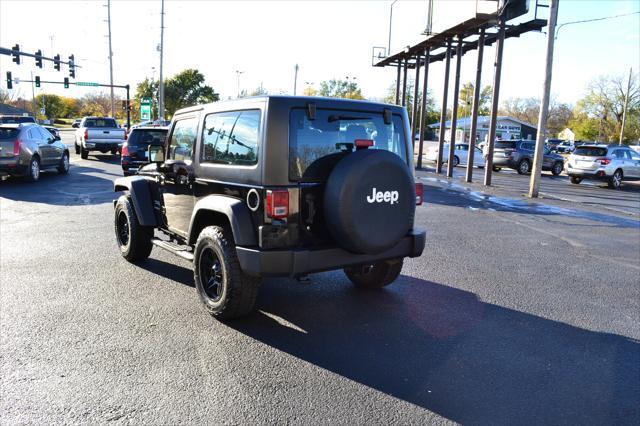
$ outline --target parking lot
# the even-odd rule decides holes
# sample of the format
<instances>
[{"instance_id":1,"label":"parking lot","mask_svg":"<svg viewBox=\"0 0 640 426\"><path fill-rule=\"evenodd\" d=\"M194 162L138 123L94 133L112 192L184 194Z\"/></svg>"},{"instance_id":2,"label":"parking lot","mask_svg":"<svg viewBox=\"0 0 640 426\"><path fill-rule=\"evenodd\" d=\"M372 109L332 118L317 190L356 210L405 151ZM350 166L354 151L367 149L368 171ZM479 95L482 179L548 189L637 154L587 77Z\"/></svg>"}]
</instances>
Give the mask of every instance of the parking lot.
<instances>
[{"instance_id":1,"label":"parking lot","mask_svg":"<svg viewBox=\"0 0 640 426\"><path fill-rule=\"evenodd\" d=\"M249 318L222 323L209 316L197 299L190 263L155 248L150 259L135 265L126 262L117 251L113 227L112 181L122 174L117 156L99 155L83 160L72 152L70 174L44 173L35 185L15 180L0 182L1 369L1 423L102 423L113 421L151 424L198 423L267 423L420 424L445 423L500 424L640 424L640 187L627 184L618 192L591 184L571 185L566 176L543 176L539 201L524 198L530 178L509 170L495 173L491 189L481 185L483 171L475 170L477 184L464 184L462 166L451 181L427 168L416 173L425 185L425 204L418 208L416 223L427 230L427 245L421 258L406 260L401 279L378 293L357 293L340 272L316 274L307 282L285 279L264 280L255 311ZM63 132L63 141L72 145L71 132Z\"/></svg>"}]
</instances>

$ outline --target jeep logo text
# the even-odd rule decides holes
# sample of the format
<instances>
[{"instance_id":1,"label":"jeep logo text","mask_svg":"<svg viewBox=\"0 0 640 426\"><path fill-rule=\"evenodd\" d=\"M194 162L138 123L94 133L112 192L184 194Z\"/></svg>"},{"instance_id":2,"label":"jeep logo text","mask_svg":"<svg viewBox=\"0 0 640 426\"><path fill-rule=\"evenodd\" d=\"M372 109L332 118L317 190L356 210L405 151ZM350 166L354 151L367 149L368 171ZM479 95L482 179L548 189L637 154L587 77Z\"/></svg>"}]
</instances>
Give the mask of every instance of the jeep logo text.
<instances>
[{"instance_id":1,"label":"jeep logo text","mask_svg":"<svg viewBox=\"0 0 640 426\"><path fill-rule=\"evenodd\" d=\"M376 202L379 203L383 202L387 202L391 204L398 203L399 195L398 191L393 191L377 192L374 186L371 196L366 196L368 203L372 203Z\"/></svg>"}]
</instances>

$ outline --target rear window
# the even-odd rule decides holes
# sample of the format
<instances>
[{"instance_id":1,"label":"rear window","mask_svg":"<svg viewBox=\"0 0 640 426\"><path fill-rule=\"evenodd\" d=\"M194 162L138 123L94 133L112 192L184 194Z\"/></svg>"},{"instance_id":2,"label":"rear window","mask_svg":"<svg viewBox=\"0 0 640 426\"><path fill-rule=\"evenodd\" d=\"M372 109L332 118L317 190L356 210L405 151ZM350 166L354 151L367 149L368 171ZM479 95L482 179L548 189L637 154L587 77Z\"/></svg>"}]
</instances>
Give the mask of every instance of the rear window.
<instances>
[{"instance_id":1,"label":"rear window","mask_svg":"<svg viewBox=\"0 0 640 426\"><path fill-rule=\"evenodd\" d=\"M33 117L27 116L19 116L17 117L0 117L0 124L5 124L3 123L9 124L30 123L36 123L35 119Z\"/></svg>"},{"instance_id":2,"label":"rear window","mask_svg":"<svg viewBox=\"0 0 640 426\"><path fill-rule=\"evenodd\" d=\"M13 139L17 137L19 133L19 130L14 128L0 128L0 140L4 140Z\"/></svg>"},{"instance_id":3,"label":"rear window","mask_svg":"<svg viewBox=\"0 0 640 426\"><path fill-rule=\"evenodd\" d=\"M514 141L497 141L495 144L495 148L501 149L510 148L515 149L516 145L516 142Z\"/></svg>"},{"instance_id":4,"label":"rear window","mask_svg":"<svg viewBox=\"0 0 640 426\"><path fill-rule=\"evenodd\" d=\"M116 128L118 127L115 120L113 119L87 119L84 124L84 127L95 128Z\"/></svg>"},{"instance_id":5,"label":"rear window","mask_svg":"<svg viewBox=\"0 0 640 426\"><path fill-rule=\"evenodd\" d=\"M309 120L305 109L292 109L290 117L289 136L289 174L291 180L321 180L325 178L328 167L355 150L354 141L358 139L366 139L373 140L374 144L370 149L383 149L397 154L403 161L407 161L406 145L402 117L396 114L392 115L391 124L385 124L382 112L372 112L317 109L315 120Z\"/></svg>"},{"instance_id":6,"label":"rear window","mask_svg":"<svg viewBox=\"0 0 640 426\"><path fill-rule=\"evenodd\" d=\"M164 145L167 133L167 129L141 130L134 129L130 135L128 141L128 146L145 145Z\"/></svg>"},{"instance_id":7,"label":"rear window","mask_svg":"<svg viewBox=\"0 0 640 426\"><path fill-rule=\"evenodd\" d=\"M598 157L607 155L607 149L600 147L587 147L583 146L575 149L573 154L579 156L585 156Z\"/></svg>"}]
</instances>

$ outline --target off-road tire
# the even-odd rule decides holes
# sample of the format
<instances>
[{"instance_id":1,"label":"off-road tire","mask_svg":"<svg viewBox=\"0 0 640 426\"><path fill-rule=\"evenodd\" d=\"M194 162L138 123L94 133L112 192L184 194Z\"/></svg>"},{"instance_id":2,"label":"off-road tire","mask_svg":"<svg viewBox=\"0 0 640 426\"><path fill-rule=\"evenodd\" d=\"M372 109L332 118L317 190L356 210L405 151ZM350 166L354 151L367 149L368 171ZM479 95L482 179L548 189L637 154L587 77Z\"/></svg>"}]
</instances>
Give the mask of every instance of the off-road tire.
<instances>
[{"instance_id":1,"label":"off-road tire","mask_svg":"<svg viewBox=\"0 0 640 426\"><path fill-rule=\"evenodd\" d=\"M253 310L260 285L260 279L246 274L241 269L231 232L217 226L209 226L202 230L195 245L194 256L194 282L200 298L208 312L213 316L220 319L231 319L246 315ZM207 284L203 282L207 273L205 269L206 260L203 256L215 255L221 269L221 275L217 297L213 297L204 289Z\"/></svg>"},{"instance_id":2,"label":"off-road tire","mask_svg":"<svg viewBox=\"0 0 640 426\"><path fill-rule=\"evenodd\" d=\"M608 180L608 184L609 188L616 189L620 189L623 177L623 172L619 169L614 172L614 173Z\"/></svg>"},{"instance_id":3,"label":"off-road tire","mask_svg":"<svg viewBox=\"0 0 640 426\"><path fill-rule=\"evenodd\" d=\"M518 163L517 168L517 173L522 175L527 174L530 170L530 163L527 159L523 159Z\"/></svg>"},{"instance_id":4,"label":"off-road tire","mask_svg":"<svg viewBox=\"0 0 640 426\"><path fill-rule=\"evenodd\" d=\"M148 258L152 249L152 244L151 240L153 237L154 227L141 226L135 213L129 196L123 195L118 199L115 209L114 225L116 240L122 256L130 262L135 262ZM122 228L126 225L126 231Z\"/></svg>"},{"instance_id":5,"label":"off-road tire","mask_svg":"<svg viewBox=\"0 0 640 426\"><path fill-rule=\"evenodd\" d=\"M394 259L385 261L378 262L371 265L361 265L344 268L344 272L357 289L368 290L382 288L392 283L399 275L403 266L403 259Z\"/></svg>"},{"instance_id":6,"label":"off-road tire","mask_svg":"<svg viewBox=\"0 0 640 426\"><path fill-rule=\"evenodd\" d=\"M68 152L64 152L57 169L60 174L68 174L69 170L69 154Z\"/></svg>"},{"instance_id":7,"label":"off-road tire","mask_svg":"<svg viewBox=\"0 0 640 426\"><path fill-rule=\"evenodd\" d=\"M28 167L27 173L24 179L28 182L35 182L39 180L40 174L40 162L39 157L33 156L30 161Z\"/></svg>"},{"instance_id":8,"label":"off-road tire","mask_svg":"<svg viewBox=\"0 0 640 426\"><path fill-rule=\"evenodd\" d=\"M453 167L457 167L460 163L460 161L458 157L456 156L454 156Z\"/></svg>"},{"instance_id":9,"label":"off-road tire","mask_svg":"<svg viewBox=\"0 0 640 426\"><path fill-rule=\"evenodd\" d=\"M87 159L88 157L89 151L84 149L85 148L80 147L80 154L82 159Z\"/></svg>"},{"instance_id":10,"label":"off-road tire","mask_svg":"<svg viewBox=\"0 0 640 426\"><path fill-rule=\"evenodd\" d=\"M551 172L553 176L559 176L562 172L564 168L564 164L561 162L558 162L554 163L551 169Z\"/></svg>"},{"instance_id":11,"label":"off-road tire","mask_svg":"<svg viewBox=\"0 0 640 426\"><path fill-rule=\"evenodd\" d=\"M571 183L574 184L580 184L582 180L582 178L580 177L572 176L570 179Z\"/></svg>"}]
</instances>

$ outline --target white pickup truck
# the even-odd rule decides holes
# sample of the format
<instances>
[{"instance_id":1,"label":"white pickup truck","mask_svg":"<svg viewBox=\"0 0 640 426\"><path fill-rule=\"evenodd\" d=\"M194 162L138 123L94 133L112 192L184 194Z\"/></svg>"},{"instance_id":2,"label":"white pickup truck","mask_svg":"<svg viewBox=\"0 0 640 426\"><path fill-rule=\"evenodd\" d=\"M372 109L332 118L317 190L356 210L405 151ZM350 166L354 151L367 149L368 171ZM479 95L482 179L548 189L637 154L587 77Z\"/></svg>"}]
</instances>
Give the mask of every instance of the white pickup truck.
<instances>
[{"instance_id":1,"label":"white pickup truck","mask_svg":"<svg viewBox=\"0 0 640 426\"><path fill-rule=\"evenodd\" d=\"M122 146L126 141L126 130L120 127L114 118L106 117L84 117L76 131L75 136L75 148L76 154L80 154L82 159L87 159L89 151L99 151L103 153L111 152L113 155L120 151Z\"/></svg>"}]
</instances>

